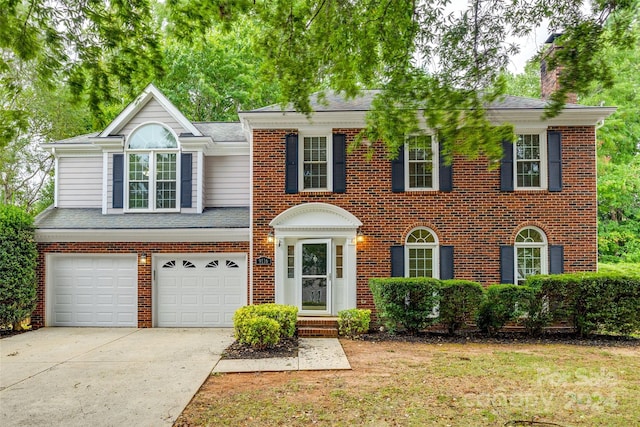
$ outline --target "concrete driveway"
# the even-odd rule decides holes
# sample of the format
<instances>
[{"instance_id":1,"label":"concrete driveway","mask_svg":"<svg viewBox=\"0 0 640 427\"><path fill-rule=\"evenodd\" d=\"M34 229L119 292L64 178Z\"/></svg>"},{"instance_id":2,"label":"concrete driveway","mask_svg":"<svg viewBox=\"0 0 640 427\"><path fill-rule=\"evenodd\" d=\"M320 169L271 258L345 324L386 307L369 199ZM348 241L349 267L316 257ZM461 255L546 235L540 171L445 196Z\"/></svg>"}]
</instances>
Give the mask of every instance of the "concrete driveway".
<instances>
[{"instance_id":1,"label":"concrete driveway","mask_svg":"<svg viewBox=\"0 0 640 427\"><path fill-rule=\"evenodd\" d=\"M233 331L229 329L161 329L101 328L45 328L0 340L0 426L171 426L211 372L224 349L233 342Z\"/></svg>"}]
</instances>

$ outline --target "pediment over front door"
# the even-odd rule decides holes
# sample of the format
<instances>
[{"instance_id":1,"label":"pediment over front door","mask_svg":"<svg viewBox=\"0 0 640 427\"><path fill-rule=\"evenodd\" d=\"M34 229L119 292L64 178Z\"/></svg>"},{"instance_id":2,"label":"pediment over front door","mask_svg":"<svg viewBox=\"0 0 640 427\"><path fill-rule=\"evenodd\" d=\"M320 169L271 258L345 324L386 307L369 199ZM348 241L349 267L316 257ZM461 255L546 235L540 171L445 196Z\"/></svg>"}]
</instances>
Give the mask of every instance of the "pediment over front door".
<instances>
[{"instance_id":1,"label":"pediment over front door","mask_svg":"<svg viewBox=\"0 0 640 427\"><path fill-rule=\"evenodd\" d=\"M329 230L354 230L363 225L362 222L351 213L344 209L334 205L323 203L305 203L290 208L284 211L277 216L270 222L270 226L279 231L316 230L316 231Z\"/></svg>"}]
</instances>

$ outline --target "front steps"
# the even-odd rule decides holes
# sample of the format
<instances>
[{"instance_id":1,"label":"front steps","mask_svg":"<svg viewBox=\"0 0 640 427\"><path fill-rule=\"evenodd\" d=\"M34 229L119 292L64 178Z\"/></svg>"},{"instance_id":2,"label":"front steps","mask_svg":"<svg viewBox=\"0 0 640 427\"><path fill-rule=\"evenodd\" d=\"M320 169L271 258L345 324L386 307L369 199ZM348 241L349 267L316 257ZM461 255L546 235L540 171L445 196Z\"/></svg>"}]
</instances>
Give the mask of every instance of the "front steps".
<instances>
[{"instance_id":1,"label":"front steps","mask_svg":"<svg viewBox=\"0 0 640 427\"><path fill-rule=\"evenodd\" d=\"M307 338L333 338L338 337L338 326L337 317L308 317L298 317L297 324L297 331L298 337Z\"/></svg>"}]
</instances>

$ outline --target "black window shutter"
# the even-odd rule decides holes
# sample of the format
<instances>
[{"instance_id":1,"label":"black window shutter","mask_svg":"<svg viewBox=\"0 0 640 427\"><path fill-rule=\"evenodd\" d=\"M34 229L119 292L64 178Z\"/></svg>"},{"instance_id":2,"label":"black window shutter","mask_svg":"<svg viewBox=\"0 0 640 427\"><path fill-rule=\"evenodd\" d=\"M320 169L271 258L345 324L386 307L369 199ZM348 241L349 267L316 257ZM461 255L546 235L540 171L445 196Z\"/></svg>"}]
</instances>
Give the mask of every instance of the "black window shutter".
<instances>
[{"instance_id":1,"label":"black window shutter","mask_svg":"<svg viewBox=\"0 0 640 427\"><path fill-rule=\"evenodd\" d=\"M285 136L286 146L286 168L285 189L285 193L292 194L298 192L298 134L289 134Z\"/></svg>"},{"instance_id":2,"label":"black window shutter","mask_svg":"<svg viewBox=\"0 0 640 427\"><path fill-rule=\"evenodd\" d=\"M515 283L514 276L514 247L505 245L500 247L500 269L501 283Z\"/></svg>"},{"instance_id":3,"label":"black window shutter","mask_svg":"<svg viewBox=\"0 0 640 427\"><path fill-rule=\"evenodd\" d=\"M404 167L404 145L399 147L397 157L391 161L392 177L392 192L404 192L404 182L405 178Z\"/></svg>"},{"instance_id":4,"label":"black window shutter","mask_svg":"<svg viewBox=\"0 0 640 427\"><path fill-rule=\"evenodd\" d=\"M562 152L561 133L556 131L549 131L547 134L548 154L548 190L552 192L557 192L562 191Z\"/></svg>"},{"instance_id":5,"label":"black window shutter","mask_svg":"<svg viewBox=\"0 0 640 427\"><path fill-rule=\"evenodd\" d=\"M404 246L399 245L397 246L391 246L390 251L391 249L391 277L404 277Z\"/></svg>"},{"instance_id":6,"label":"black window shutter","mask_svg":"<svg viewBox=\"0 0 640 427\"><path fill-rule=\"evenodd\" d=\"M439 144L439 190L443 192L452 192L452 186L453 170L452 165L447 165L444 158L442 151L442 144Z\"/></svg>"},{"instance_id":7,"label":"black window shutter","mask_svg":"<svg viewBox=\"0 0 640 427\"><path fill-rule=\"evenodd\" d=\"M564 247L561 245L549 245L549 274L560 274L564 273Z\"/></svg>"},{"instance_id":8,"label":"black window shutter","mask_svg":"<svg viewBox=\"0 0 640 427\"><path fill-rule=\"evenodd\" d=\"M333 137L333 192L338 193L342 193L346 192L346 134L334 134Z\"/></svg>"},{"instance_id":9,"label":"black window shutter","mask_svg":"<svg viewBox=\"0 0 640 427\"><path fill-rule=\"evenodd\" d=\"M123 208L124 164L124 154L113 154L113 171L112 182L113 186L112 191L112 208Z\"/></svg>"},{"instance_id":10,"label":"black window shutter","mask_svg":"<svg viewBox=\"0 0 640 427\"><path fill-rule=\"evenodd\" d=\"M513 143L507 141L503 141L502 144L503 152L503 156L501 161L500 170L500 187L501 191L514 191L513 158Z\"/></svg>"},{"instance_id":11,"label":"black window shutter","mask_svg":"<svg viewBox=\"0 0 640 427\"><path fill-rule=\"evenodd\" d=\"M440 246L440 280L447 280L454 278L454 246Z\"/></svg>"},{"instance_id":12,"label":"black window shutter","mask_svg":"<svg viewBox=\"0 0 640 427\"><path fill-rule=\"evenodd\" d=\"M181 200L180 204L181 208L188 208L192 207L192 153L181 153Z\"/></svg>"}]
</instances>

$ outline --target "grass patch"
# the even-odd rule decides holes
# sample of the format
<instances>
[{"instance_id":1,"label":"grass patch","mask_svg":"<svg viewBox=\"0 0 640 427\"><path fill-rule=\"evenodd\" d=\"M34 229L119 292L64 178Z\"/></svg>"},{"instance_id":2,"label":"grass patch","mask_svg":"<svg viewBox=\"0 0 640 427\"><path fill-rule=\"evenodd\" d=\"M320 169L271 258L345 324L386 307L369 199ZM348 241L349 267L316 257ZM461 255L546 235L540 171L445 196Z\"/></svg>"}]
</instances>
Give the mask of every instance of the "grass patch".
<instances>
[{"instance_id":1,"label":"grass patch","mask_svg":"<svg viewBox=\"0 0 640 427\"><path fill-rule=\"evenodd\" d=\"M311 425L350 426L355 425L386 426L435 426L503 425L513 420L532 420L551 422L566 426L634 426L640 418L640 349L633 347L608 348L555 345L445 344L369 342L343 340L343 344L353 371L289 372L285 373L233 374L211 376L178 420L176 426L201 425L219 425L302 426Z\"/></svg>"},{"instance_id":2,"label":"grass patch","mask_svg":"<svg viewBox=\"0 0 640 427\"><path fill-rule=\"evenodd\" d=\"M616 264L608 263L598 263L598 271L604 273L615 273L631 275L640 275L640 263L614 263Z\"/></svg>"}]
</instances>

